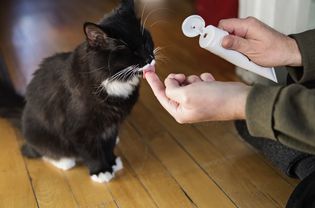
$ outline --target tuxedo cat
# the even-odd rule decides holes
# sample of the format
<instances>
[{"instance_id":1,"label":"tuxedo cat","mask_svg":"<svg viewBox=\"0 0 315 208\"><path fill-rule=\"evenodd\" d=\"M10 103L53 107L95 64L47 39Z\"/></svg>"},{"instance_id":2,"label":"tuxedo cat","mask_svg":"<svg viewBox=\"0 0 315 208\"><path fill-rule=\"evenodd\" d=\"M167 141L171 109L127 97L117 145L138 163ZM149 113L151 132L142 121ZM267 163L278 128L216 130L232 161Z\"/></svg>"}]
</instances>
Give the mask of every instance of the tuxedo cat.
<instances>
[{"instance_id":1,"label":"tuxedo cat","mask_svg":"<svg viewBox=\"0 0 315 208\"><path fill-rule=\"evenodd\" d=\"M39 69L34 73L34 77L27 88L26 103L22 118L23 132L26 142L22 148L22 153L26 156L32 158L41 157L56 166L64 170L72 169L79 160L88 167L92 180L102 183L110 181L114 176L115 172L122 168L121 160L115 156L114 151L120 126L132 109L138 98L140 78L143 72L143 68L149 64L154 64L154 45L150 33L144 29L136 15L133 0L122 0L120 6L102 19L98 24L90 23L84 23L84 30L86 37L86 41L80 45L72 52L58 54L44 60Z\"/></svg>"}]
</instances>

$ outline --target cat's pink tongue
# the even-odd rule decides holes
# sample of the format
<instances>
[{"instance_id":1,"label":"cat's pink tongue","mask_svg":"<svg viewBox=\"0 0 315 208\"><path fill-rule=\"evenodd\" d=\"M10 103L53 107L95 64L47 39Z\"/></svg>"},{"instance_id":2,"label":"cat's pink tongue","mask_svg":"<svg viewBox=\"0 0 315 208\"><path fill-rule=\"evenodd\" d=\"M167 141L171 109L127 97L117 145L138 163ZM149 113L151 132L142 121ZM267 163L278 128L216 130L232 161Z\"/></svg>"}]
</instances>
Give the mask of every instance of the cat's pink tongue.
<instances>
[{"instance_id":1,"label":"cat's pink tongue","mask_svg":"<svg viewBox=\"0 0 315 208\"><path fill-rule=\"evenodd\" d=\"M155 72L155 64L149 64L144 67L143 68L143 78L145 79L146 74L149 72Z\"/></svg>"}]
</instances>

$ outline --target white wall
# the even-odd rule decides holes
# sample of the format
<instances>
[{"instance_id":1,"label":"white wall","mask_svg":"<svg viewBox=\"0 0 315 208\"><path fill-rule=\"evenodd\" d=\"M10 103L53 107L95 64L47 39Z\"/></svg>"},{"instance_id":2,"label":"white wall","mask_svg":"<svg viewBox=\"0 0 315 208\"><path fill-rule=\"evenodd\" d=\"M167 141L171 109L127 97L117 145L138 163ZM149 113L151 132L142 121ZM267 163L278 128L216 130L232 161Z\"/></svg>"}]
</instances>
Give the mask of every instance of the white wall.
<instances>
[{"instance_id":1,"label":"white wall","mask_svg":"<svg viewBox=\"0 0 315 208\"><path fill-rule=\"evenodd\" d=\"M314 29L315 27L315 0L312 0L311 3L311 13L309 19L309 28L310 28Z\"/></svg>"},{"instance_id":2,"label":"white wall","mask_svg":"<svg viewBox=\"0 0 315 208\"><path fill-rule=\"evenodd\" d=\"M315 0L240 0L240 17L254 16L269 25L273 27L279 31L286 34L295 33L301 32L315 27Z\"/></svg>"}]
</instances>

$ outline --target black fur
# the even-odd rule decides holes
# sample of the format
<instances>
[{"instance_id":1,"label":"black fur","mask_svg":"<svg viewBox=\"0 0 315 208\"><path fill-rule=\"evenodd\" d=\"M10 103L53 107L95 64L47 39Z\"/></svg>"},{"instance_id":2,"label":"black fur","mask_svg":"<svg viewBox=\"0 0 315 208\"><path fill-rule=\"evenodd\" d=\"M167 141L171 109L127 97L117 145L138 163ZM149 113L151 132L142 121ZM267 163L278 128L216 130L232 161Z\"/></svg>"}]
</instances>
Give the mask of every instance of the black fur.
<instances>
[{"instance_id":1,"label":"black fur","mask_svg":"<svg viewBox=\"0 0 315 208\"><path fill-rule=\"evenodd\" d=\"M33 148L29 145L28 144L24 144L23 146L22 144L21 150L22 154L27 157L32 159L42 157L42 155L41 155Z\"/></svg>"},{"instance_id":2,"label":"black fur","mask_svg":"<svg viewBox=\"0 0 315 208\"><path fill-rule=\"evenodd\" d=\"M121 6L106 17L97 24L85 22L84 31L86 35L86 41L76 48L72 53L62 53L46 59L35 73L33 79L27 88L26 99L26 106L24 110L22 119L24 136L27 144L22 150L25 155L31 157L44 156L54 159L65 157L71 157L84 162L88 166L91 175L103 172L112 172L112 167L115 163L116 157L113 152L120 125L132 109L138 98L139 90L139 85L135 86L133 92L127 98L109 95L105 88L100 88L103 81L112 77L123 69L132 66L142 67L153 60L153 42L149 32L143 29L139 20L136 16L132 0L123 0ZM116 78L126 82L142 74L140 72Z\"/></svg>"}]
</instances>

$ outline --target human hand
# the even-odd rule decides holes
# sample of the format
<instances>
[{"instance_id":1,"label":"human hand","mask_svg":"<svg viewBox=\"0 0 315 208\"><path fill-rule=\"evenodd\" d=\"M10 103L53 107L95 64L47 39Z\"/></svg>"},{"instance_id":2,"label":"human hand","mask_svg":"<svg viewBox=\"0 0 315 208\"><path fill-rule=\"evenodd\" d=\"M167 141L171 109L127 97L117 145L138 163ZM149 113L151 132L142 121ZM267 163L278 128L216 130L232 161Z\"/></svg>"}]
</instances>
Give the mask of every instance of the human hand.
<instances>
[{"instance_id":1,"label":"human hand","mask_svg":"<svg viewBox=\"0 0 315 208\"><path fill-rule=\"evenodd\" d=\"M163 84L154 72L147 72L146 78L155 95L161 104L175 119L178 123L193 123L207 121L217 121L241 119L245 119L245 110L246 102L250 87L240 83L224 83L215 81L211 74L207 73L203 74L199 77L194 75L187 77L182 74L170 74L165 81L165 87Z\"/></svg>"},{"instance_id":2,"label":"human hand","mask_svg":"<svg viewBox=\"0 0 315 208\"><path fill-rule=\"evenodd\" d=\"M218 27L232 34L224 38L222 45L224 48L238 51L246 55L250 59L257 64L267 67L286 66L302 66L302 61L301 54L297 44L295 40L285 35L278 32L272 28L252 17L250 17L243 19L229 19L221 20Z\"/></svg>"}]
</instances>

